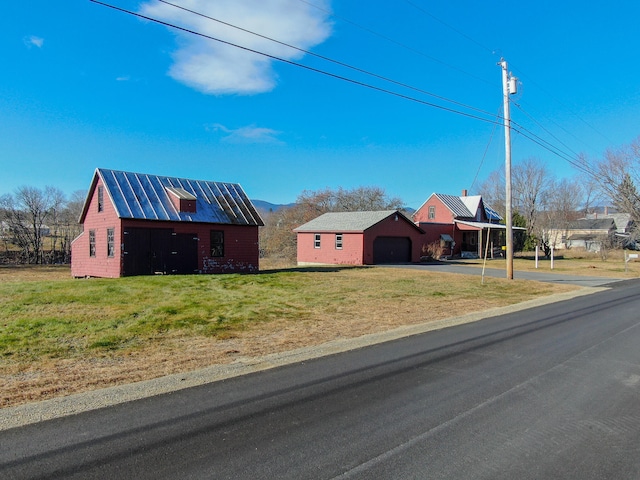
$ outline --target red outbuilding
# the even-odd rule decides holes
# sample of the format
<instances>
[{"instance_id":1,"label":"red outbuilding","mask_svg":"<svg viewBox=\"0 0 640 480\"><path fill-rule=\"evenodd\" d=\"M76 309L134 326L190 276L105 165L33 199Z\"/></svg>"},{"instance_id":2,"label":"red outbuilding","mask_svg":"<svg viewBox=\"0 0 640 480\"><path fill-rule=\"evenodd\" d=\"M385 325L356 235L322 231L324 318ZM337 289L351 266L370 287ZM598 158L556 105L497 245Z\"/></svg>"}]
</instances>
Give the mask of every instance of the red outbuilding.
<instances>
[{"instance_id":1,"label":"red outbuilding","mask_svg":"<svg viewBox=\"0 0 640 480\"><path fill-rule=\"evenodd\" d=\"M416 262L420 260L424 232L402 213L396 210L386 210L384 211L347 212L332 212L324 214L294 230L297 234L297 257L298 265L324 265L328 264L365 265L387 263Z\"/></svg>"},{"instance_id":2,"label":"red outbuilding","mask_svg":"<svg viewBox=\"0 0 640 480\"><path fill-rule=\"evenodd\" d=\"M80 219L84 231L72 243L71 273L76 277L114 277L152 274L250 272L257 271L259 258L258 229L264 222L239 184L196 180L102 169L97 169L92 180Z\"/></svg>"}]
</instances>

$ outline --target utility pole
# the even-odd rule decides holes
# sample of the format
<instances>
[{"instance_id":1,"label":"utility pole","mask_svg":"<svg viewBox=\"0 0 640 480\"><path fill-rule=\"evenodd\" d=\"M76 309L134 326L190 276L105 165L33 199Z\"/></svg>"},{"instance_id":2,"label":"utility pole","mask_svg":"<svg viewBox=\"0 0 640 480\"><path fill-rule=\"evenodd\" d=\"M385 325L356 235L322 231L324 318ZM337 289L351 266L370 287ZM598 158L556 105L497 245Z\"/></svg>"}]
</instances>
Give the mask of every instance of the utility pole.
<instances>
[{"instance_id":1,"label":"utility pole","mask_svg":"<svg viewBox=\"0 0 640 480\"><path fill-rule=\"evenodd\" d=\"M511 132L510 103L509 94L516 94L517 79L509 74L506 61L503 58L499 63L502 69L503 94L504 114L505 146L505 188L506 240L506 275L507 279L513 279L513 236L512 213L511 163Z\"/></svg>"}]
</instances>

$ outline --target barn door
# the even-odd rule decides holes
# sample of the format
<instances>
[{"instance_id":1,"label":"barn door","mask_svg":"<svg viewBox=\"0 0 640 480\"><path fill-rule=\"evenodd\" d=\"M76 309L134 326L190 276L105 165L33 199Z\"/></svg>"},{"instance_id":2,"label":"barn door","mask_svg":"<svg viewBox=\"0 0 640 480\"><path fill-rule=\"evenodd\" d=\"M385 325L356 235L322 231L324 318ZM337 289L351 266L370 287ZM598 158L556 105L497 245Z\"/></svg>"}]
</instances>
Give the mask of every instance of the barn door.
<instances>
[{"instance_id":1,"label":"barn door","mask_svg":"<svg viewBox=\"0 0 640 480\"><path fill-rule=\"evenodd\" d=\"M124 231L124 244L123 251L124 255L123 268L123 275L129 276L136 275L147 275L157 273L167 273L168 266L171 256L171 229L133 228L126 228Z\"/></svg>"},{"instance_id":2,"label":"barn door","mask_svg":"<svg viewBox=\"0 0 640 480\"><path fill-rule=\"evenodd\" d=\"M172 235L171 258L171 266L170 273L183 274L192 274L198 272L198 239L196 234L183 234L175 233Z\"/></svg>"}]
</instances>

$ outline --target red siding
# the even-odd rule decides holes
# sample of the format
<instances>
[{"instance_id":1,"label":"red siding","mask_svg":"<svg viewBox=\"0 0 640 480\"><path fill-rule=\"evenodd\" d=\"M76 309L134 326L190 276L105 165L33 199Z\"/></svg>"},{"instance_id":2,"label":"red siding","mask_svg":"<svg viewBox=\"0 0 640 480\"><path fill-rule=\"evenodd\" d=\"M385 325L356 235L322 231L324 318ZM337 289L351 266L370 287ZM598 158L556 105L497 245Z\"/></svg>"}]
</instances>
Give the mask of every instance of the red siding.
<instances>
[{"instance_id":1,"label":"red siding","mask_svg":"<svg viewBox=\"0 0 640 480\"><path fill-rule=\"evenodd\" d=\"M445 234L450 235L454 240L455 244L453 253L447 250L442 253L445 255L455 255L460 253L463 242L463 235L459 226L454 223L454 213L439 199L437 195L433 194L413 215L414 221L425 231L424 240L425 245L440 241L440 235ZM435 218L429 219L429 207L435 207ZM477 228L469 227L472 230L477 231Z\"/></svg>"},{"instance_id":2,"label":"red siding","mask_svg":"<svg viewBox=\"0 0 640 480\"><path fill-rule=\"evenodd\" d=\"M453 224L454 216L450 209L434 194L413 214L413 218L416 223L428 222L429 223L438 223ZM435 218L431 219L429 217L429 207L435 207Z\"/></svg>"},{"instance_id":3,"label":"red siding","mask_svg":"<svg viewBox=\"0 0 640 480\"><path fill-rule=\"evenodd\" d=\"M396 221L394 214L363 232L344 233L340 232L297 232L297 260L299 264L331 264L354 265L368 265L373 264L374 242L377 237L410 237L412 247L411 258L412 262L418 262L421 256L422 240L422 233L412 224L401 217ZM343 248L339 250L335 248L335 239L336 233L343 233ZM321 248L315 248L315 233L321 234Z\"/></svg>"},{"instance_id":4,"label":"red siding","mask_svg":"<svg viewBox=\"0 0 640 480\"><path fill-rule=\"evenodd\" d=\"M399 216L392 215L365 231L364 244L364 264L373 264L373 248L374 242L377 237L407 237L411 239L411 262L418 262L420 259L423 240L423 234L411 224Z\"/></svg>"},{"instance_id":5,"label":"red siding","mask_svg":"<svg viewBox=\"0 0 640 480\"><path fill-rule=\"evenodd\" d=\"M330 264L359 265L363 265L363 234L358 232L356 233L343 233L343 249L336 249L335 244L336 233L320 233L321 237L321 244L319 249L315 247L315 233L299 232L297 235L297 259L299 264Z\"/></svg>"},{"instance_id":6,"label":"red siding","mask_svg":"<svg viewBox=\"0 0 640 480\"><path fill-rule=\"evenodd\" d=\"M99 178L92 194L83 226L83 233L75 239L72 245L71 274L76 277L90 276L115 278L120 276L121 268L121 243L122 231L116 211L107 194L104 190L103 212L98 212L98 188L103 186ZM107 228L115 228L115 254L111 258L107 256ZM96 257L89 257L89 230L95 230L96 236Z\"/></svg>"},{"instance_id":7,"label":"red siding","mask_svg":"<svg viewBox=\"0 0 640 480\"><path fill-rule=\"evenodd\" d=\"M97 199L97 191L101 183L99 179L93 192L83 226L83 233L75 239L72 245L72 259L71 274L76 277L121 277L123 269L123 230L128 227L151 228L170 228L176 233L194 234L198 239L198 269L202 273L251 272L258 271L259 259L258 236L258 227L230 225L177 222L119 219L112 204L105 191L103 212L98 212ZM211 248L210 234L212 230L224 231L224 257L211 257L210 246ZM107 256L107 228L115 228L115 253L113 259ZM89 257L89 230L96 230L96 257Z\"/></svg>"},{"instance_id":8,"label":"red siding","mask_svg":"<svg viewBox=\"0 0 640 480\"><path fill-rule=\"evenodd\" d=\"M448 235L452 237L455 243L454 252L449 251L449 249L444 250L442 255L451 255L460 252L460 246L462 243L462 233L456 228L455 224L421 223L418 225L425 231L423 244L428 245L435 242L440 242L441 238L441 235Z\"/></svg>"}]
</instances>

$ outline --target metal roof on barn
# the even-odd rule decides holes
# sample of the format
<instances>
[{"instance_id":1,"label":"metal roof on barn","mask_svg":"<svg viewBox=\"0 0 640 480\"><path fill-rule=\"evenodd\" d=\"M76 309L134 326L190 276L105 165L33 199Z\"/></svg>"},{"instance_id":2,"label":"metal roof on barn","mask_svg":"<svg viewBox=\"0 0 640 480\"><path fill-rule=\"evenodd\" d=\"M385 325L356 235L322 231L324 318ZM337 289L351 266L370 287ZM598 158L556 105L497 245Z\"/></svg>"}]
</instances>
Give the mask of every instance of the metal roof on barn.
<instances>
[{"instance_id":1,"label":"metal roof on barn","mask_svg":"<svg viewBox=\"0 0 640 480\"><path fill-rule=\"evenodd\" d=\"M165 221L211 223L256 226L260 226L264 224L259 214L242 188L239 184L188 179L120 171L98 168L95 174L92 190L99 176L120 218ZM169 197L170 193L183 199L196 200L196 212L184 212L178 211Z\"/></svg>"},{"instance_id":2,"label":"metal roof on barn","mask_svg":"<svg viewBox=\"0 0 640 480\"><path fill-rule=\"evenodd\" d=\"M384 210L382 211L364 211L342 212L328 212L294 229L295 232L363 232L394 214L406 221L414 227L419 229L414 223L398 210Z\"/></svg>"}]
</instances>

